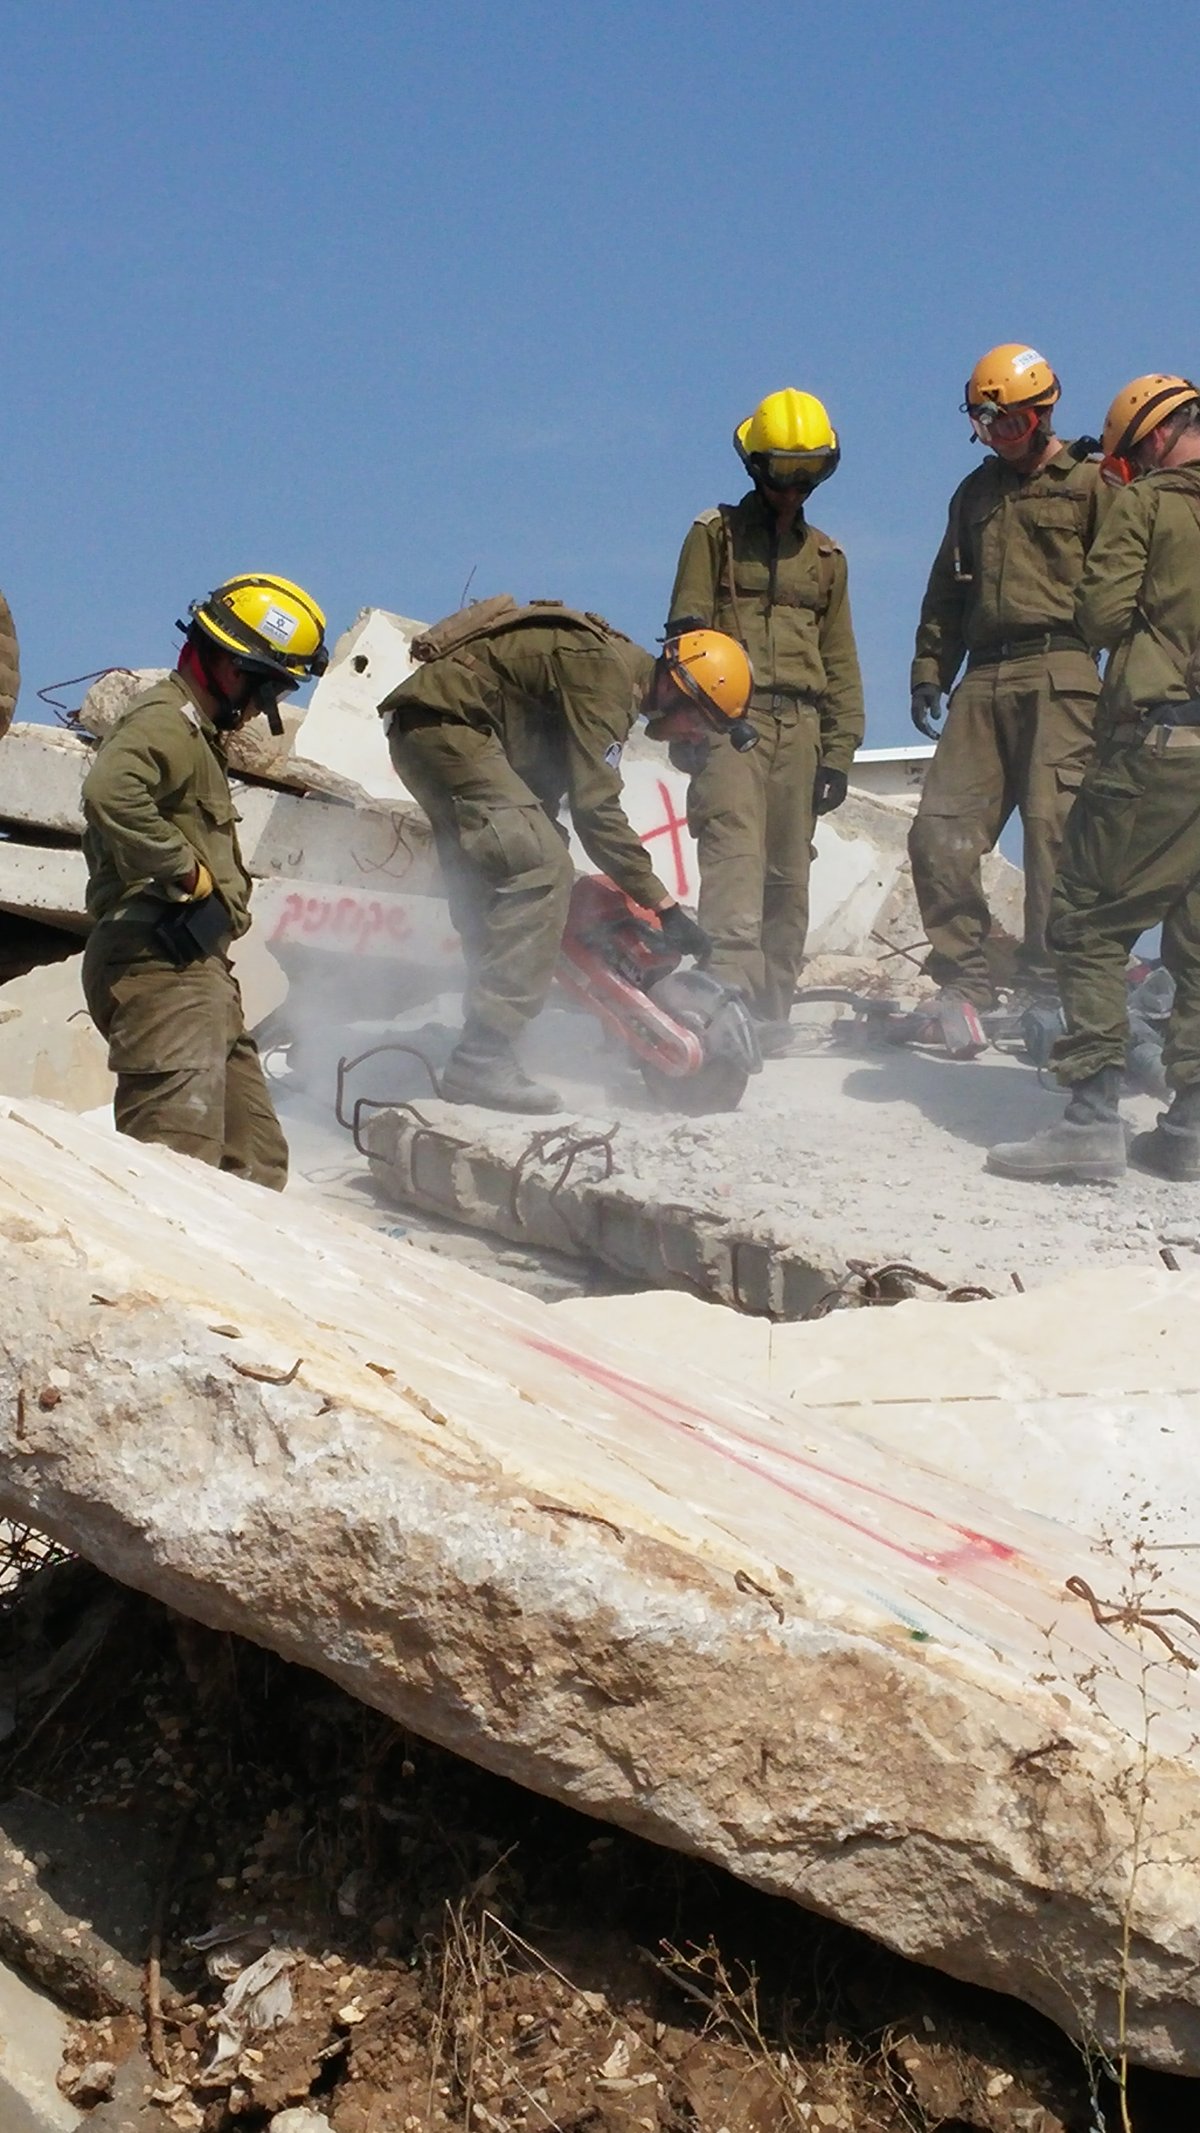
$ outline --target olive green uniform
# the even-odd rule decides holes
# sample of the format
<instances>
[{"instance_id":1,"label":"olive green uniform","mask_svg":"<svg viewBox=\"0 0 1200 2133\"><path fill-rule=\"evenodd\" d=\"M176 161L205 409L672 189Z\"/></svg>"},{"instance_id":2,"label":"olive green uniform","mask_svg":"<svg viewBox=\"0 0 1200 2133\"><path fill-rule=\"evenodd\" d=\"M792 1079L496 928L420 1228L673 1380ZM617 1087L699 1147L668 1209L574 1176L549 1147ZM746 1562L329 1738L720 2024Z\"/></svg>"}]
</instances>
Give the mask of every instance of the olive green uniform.
<instances>
[{"instance_id":1,"label":"olive green uniform","mask_svg":"<svg viewBox=\"0 0 1200 2133\"><path fill-rule=\"evenodd\" d=\"M926 969L940 984L953 985L984 1006L994 995L985 947L993 921L982 889L981 864L1016 809L1024 828L1024 937L1019 958L1022 974L1040 985L1052 976L1044 931L1064 826L1092 749L1099 674L1074 620L1074 597L1109 494L1095 461L1065 443L1039 473L1026 478L990 454L956 490L922 606L911 673L912 689L929 684L948 692L965 657L966 673L951 696L946 721L926 777L909 841L914 885L930 950Z\"/></svg>"},{"instance_id":2,"label":"olive green uniform","mask_svg":"<svg viewBox=\"0 0 1200 2133\"><path fill-rule=\"evenodd\" d=\"M287 1182L287 1147L270 1099L255 1044L245 1030L240 993L226 954L220 949L178 969L155 935L155 926L172 905L187 900L183 886L198 861L208 869L227 916L229 941L248 930L251 881L240 856L233 805L220 740L184 677L174 672L137 698L99 747L83 786L89 914L95 922L83 956L83 983L89 1011L109 1045L109 1065L118 1077L113 1109L118 1130L140 1140L155 1142L278 1190Z\"/></svg>"},{"instance_id":3,"label":"olive green uniform","mask_svg":"<svg viewBox=\"0 0 1200 2133\"><path fill-rule=\"evenodd\" d=\"M1189 676L1189 664L1200 647L1200 464L1148 474L1115 498L1078 589L1075 617L1089 644L1111 648L1099 710L1097 751L1070 819L1048 929L1068 1028L1053 1055L1058 1079L1072 1087L1108 1066L1124 1065L1127 1036L1125 967L1140 932L1162 922L1162 957L1177 986L1164 1055L1166 1077L1176 1091L1200 1084L1200 724L1163 722L1163 708L1191 705L1191 716L1200 719L1200 666Z\"/></svg>"},{"instance_id":4,"label":"olive green uniform","mask_svg":"<svg viewBox=\"0 0 1200 2133\"><path fill-rule=\"evenodd\" d=\"M0 737L7 731L11 723L17 700L20 681L18 644L10 608L4 596L0 592Z\"/></svg>"},{"instance_id":5,"label":"olive green uniform","mask_svg":"<svg viewBox=\"0 0 1200 2133\"><path fill-rule=\"evenodd\" d=\"M540 601L520 610L460 647L421 665L381 703L395 771L429 817L468 968L466 1017L511 1040L541 1008L551 985L575 872L556 816L564 797L581 843L594 866L640 903L654 907L670 899L622 810L619 761L654 664L652 657L598 619Z\"/></svg>"},{"instance_id":6,"label":"olive green uniform","mask_svg":"<svg viewBox=\"0 0 1200 2133\"><path fill-rule=\"evenodd\" d=\"M760 741L755 749L738 753L724 736L712 741L704 766L690 779L688 825L697 841L700 872L699 921L715 943L709 967L715 976L742 989L766 1017L788 1017L806 939L816 773L821 767L848 772L864 732L863 692L850 610L845 556L831 537L807 523L800 504L791 527L780 536L776 514L755 489L736 504L704 512L693 524L683 544L670 605L669 631L688 618L738 638L748 653L755 678L749 714Z\"/></svg>"}]
</instances>

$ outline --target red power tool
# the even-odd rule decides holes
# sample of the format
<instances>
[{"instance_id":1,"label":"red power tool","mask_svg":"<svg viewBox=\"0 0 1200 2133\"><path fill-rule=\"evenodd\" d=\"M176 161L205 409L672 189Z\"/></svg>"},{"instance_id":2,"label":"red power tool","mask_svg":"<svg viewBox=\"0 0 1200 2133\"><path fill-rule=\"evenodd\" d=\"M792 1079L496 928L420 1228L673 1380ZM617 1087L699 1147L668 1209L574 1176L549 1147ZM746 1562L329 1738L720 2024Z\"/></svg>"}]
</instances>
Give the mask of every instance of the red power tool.
<instances>
[{"instance_id":1,"label":"red power tool","mask_svg":"<svg viewBox=\"0 0 1200 2133\"><path fill-rule=\"evenodd\" d=\"M762 1059L753 1022L740 994L698 969L678 969L679 955L665 944L657 915L625 894L607 876L580 876L575 883L555 975L568 994L598 1016L636 1055L648 1090L663 1107L693 1115L737 1108L751 1074L761 1071Z\"/></svg>"}]
</instances>

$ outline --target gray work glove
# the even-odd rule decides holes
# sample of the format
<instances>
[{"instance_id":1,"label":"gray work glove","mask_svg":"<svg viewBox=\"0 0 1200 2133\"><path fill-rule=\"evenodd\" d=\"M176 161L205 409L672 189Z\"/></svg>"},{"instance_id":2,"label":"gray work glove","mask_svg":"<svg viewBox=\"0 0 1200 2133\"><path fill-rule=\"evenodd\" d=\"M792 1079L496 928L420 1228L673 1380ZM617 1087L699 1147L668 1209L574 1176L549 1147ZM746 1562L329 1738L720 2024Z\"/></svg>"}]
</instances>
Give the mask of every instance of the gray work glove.
<instances>
[{"instance_id":1,"label":"gray work glove","mask_svg":"<svg viewBox=\"0 0 1200 2133\"><path fill-rule=\"evenodd\" d=\"M711 938L688 911L678 903L659 911L662 936L669 947L683 956L693 957L697 962L703 962L711 954L713 943Z\"/></svg>"},{"instance_id":2,"label":"gray work glove","mask_svg":"<svg viewBox=\"0 0 1200 2133\"><path fill-rule=\"evenodd\" d=\"M913 724L925 738L935 742L939 737L942 714L942 690L937 684L920 684L912 690L910 712Z\"/></svg>"}]
</instances>

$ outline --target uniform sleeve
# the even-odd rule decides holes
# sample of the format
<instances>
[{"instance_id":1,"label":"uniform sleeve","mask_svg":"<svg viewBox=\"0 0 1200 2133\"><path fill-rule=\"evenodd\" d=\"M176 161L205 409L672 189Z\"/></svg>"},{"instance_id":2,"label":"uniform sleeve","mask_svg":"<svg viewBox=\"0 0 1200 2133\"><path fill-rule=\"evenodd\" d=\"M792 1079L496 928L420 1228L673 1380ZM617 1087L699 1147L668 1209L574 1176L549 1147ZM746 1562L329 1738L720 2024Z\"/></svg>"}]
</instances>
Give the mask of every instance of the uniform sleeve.
<instances>
[{"instance_id":1,"label":"uniform sleeve","mask_svg":"<svg viewBox=\"0 0 1200 2133\"><path fill-rule=\"evenodd\" d=\"M4 596L0 593L0 737L6 732L12 720L19 692L19 658L17 638L10 609Z\"/></svg>"},{"instance_id":2,"label":"uniform sleeve","mask_svg":"<svg viewBox=\"0 0 1200 2133\"><path fill-rule=\"evenodd\" d=\"M1086 562L1075 596L1075 623L1085 641L1094 649L1115 646L1128 629L1140 600L1158 500L1134 488L1115 494Z\"/></svg>"},{"instance_id":3,"label":"uniform sleeve","mask_svg":"<svg viewBox=\"0 0 1200 2133\"><path fill-rule=\"evenodd\" d=\"M124 717L103 742L84 781L82 796L86 820L104 840L122 880L130 885L154 880L168 886L181 883L191 872L197 857L180 831L161 813L160 798L186 785L192 762L189 730L184 716L169 709L135 711Z\"/></svg>"},{"instance_id":4,"label":"uniform sleeve","mask_svg":"<svg viewBox=\"0 0 1200 2133\"><path fill-rule=\"evenodd\" d=\"M910 679L910 688L933 684L944 692L950 689L965 656L964 626L967 587L958 580L955 550L961 490L952 499L946 530L932 566L920 612Z\"/></svg>"},{"instance_id":5,"label":"uniform sleeve","mask_svg":"<svg viewBox=\"0 0 1200 2133\"><path fill-rule=\"evenodd\" d=\"M653 871L647 853L626 818L621 801L620 752L630 728L631 686L622 662L599 647L555 652L553 662L566 732L567 802L576 832L593 866L612 877L617 886L644 905L655 907L671 898Z\"/></svg>"},{"instance_id":6,"label":"uniform sleeve","mask_svg":"<svg viewBox=\"0 0 1200 2133\"><path fill-rule=\"evenodd\" d=\"M834 557L834 580L829 603L820 625L820 650L826 678L820 704L821 758L823 767L849 771L857 748L862 744L865 728L863 688L848 594L848 573L845 557L839 552Z\"/></svg>"},{"instance_id":7,"label":"uniform sleeve","mask_svg":"<svg viewBox=\"0 0 1200 2133\"><path fill-rule=\"evenodd\" d=\"M717 537L720 521L697 520L689 530L681 551L668 613L668 633L673 623L693 616L707 626L712 626L716 615L719 566Z\"/></svg>"}]
</instances>

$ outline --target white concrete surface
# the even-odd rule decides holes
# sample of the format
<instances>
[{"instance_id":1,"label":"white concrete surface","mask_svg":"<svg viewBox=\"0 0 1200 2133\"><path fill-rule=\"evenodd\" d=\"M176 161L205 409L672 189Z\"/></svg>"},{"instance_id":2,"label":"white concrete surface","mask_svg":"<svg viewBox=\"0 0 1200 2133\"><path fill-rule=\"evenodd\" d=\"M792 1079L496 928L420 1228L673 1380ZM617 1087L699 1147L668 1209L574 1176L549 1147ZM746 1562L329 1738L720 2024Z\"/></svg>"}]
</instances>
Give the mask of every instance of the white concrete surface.
<instances>
[{"instance_id":1,"label":"white concrete surface","mask_svg":"<svg viewBox=\"0 0 1200 2133\"><path fill-rule=\"evenodd\" d=\"M1200 1784L1193 1750L1200 1719L1200 1560L1185 1548L1130 1559L1104 1538L1099 1499L1081 1524L1025 1509L1013 1485L1020 1434L1086 1406L1096 1440L1118 1448L1152 1509L1179 1495L1177 1431L1192 1433L1200 1406L1200 1273L1075 1289L1061 1305L1080 1337L1032 1388L1029 1352L988 1305L933 1306L909 1319L935 1345L946 1313L959 1308L978 1339L941 1382L927 1357L911 1363L908 1426L885 1440L873 1417L887 1390L869 1360L881 1336L870 1313L846 1322L845 1397L829 1397L825 1372L785 1403L668 1350L650 1356L395 1242L242 1184L165 1152L107 1138L48 1106L0 1104L0 1218L7 1272L0 1298L0 1508L72 1543L126 1582L318 1668L412 1727L528 1785L715 1861L951 1971L1006 1989L1112 2043L1122 1915L1136 1847L1129 2032L1135 2057L1200 2073ZM1137 1584L1150 1560L1161 1576L1141 1593L1169 1630L1168 1648L1137 1620ZM979 1434L975 1473L962 1478L956 1427ZM1131 1820L1130 1783L1146 1756L1144 1819ZM44 1407L35 1396L51 1368L62 1397ZM861 1342L867 1399L855 1401L852 1374ZM1015 1300L1010 1327L1043 1308ZM974 1401L982 1358L992 1398Z\"/></svg>"},{"instance_id":2,"label":"white concrete surface","mask_svg":"<svg viewBox=\"0 0 1200 2133\"><path fill-rule=\"evenodd\" d=\"M69 2020L53 2002L25 1982L15 1971L0 1963L0 2133L72 2133L83 2124L83 2116L61 2094L56 2084L69 2030Z\"/></svg>"}]
</instances>

